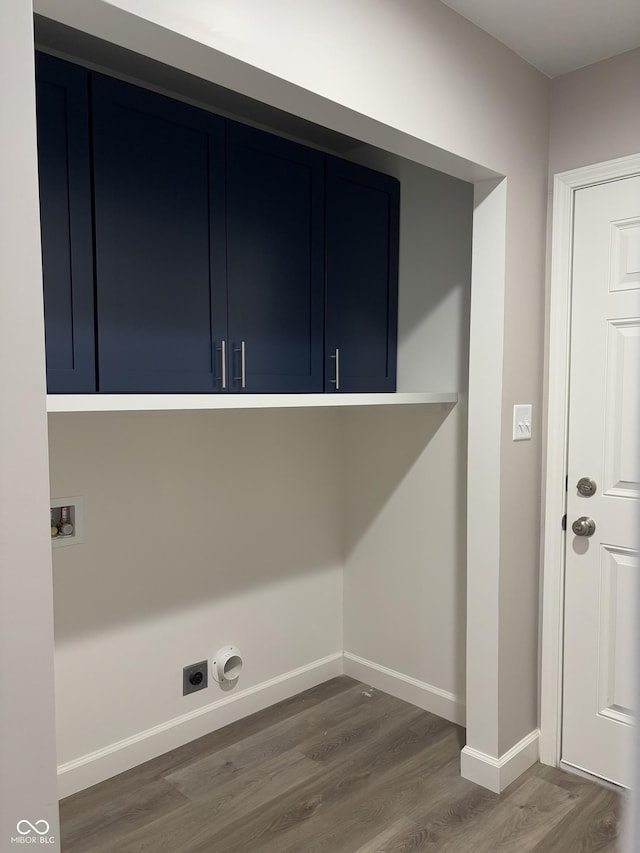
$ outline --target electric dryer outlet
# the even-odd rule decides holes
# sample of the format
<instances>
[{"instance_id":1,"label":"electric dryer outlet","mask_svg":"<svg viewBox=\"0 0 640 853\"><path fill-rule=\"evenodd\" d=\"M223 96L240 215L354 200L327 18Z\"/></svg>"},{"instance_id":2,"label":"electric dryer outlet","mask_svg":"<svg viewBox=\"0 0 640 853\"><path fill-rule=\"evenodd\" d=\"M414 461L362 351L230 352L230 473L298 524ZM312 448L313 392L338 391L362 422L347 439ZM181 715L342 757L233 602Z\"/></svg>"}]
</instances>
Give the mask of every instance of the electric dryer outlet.
<instances>
[{"instance_id":1,"label":"electric dryer outlet","mask_svg":"<svg viewBox=\"0 0 640 853\"><path fill-rule=\"evenodd\" d=\"M199 691L208 687L208 662L205 660L200 662L189 665L183 668L183 696Z\"/></svg>"}]
</instances>

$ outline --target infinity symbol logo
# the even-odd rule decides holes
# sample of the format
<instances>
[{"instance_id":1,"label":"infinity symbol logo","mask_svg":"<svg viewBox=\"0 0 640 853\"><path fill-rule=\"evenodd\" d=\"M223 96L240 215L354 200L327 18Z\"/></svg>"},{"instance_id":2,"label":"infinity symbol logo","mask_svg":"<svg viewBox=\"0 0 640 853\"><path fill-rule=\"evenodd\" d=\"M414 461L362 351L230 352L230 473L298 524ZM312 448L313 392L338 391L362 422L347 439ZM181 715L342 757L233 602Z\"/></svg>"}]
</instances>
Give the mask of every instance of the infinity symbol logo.
<instances>
[{"instance_id":1,"label":"infinity symbol logo","mask_svg":"<svg viewBox=\"0 0 640 853\"><path fill-rule=\"evenodd\" d=\"M19 821L16 827L18 833L25 836L31 832L34 832L39 835L45 835L49 832L50 826L46 820L42 819L33 824L29 821L24 819Z\"/></svg>"}]
</instances>

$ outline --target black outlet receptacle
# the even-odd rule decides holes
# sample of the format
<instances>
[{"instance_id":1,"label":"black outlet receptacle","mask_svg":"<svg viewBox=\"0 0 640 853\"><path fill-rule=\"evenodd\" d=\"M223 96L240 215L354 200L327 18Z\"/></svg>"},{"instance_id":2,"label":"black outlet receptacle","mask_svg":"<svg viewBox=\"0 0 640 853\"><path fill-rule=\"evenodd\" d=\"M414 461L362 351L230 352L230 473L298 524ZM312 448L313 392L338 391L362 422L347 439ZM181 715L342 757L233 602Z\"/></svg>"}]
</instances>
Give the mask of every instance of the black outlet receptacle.
<instances>
[{"instance_id":1,"label":"black outlet receptacle","mask_svg":"<svg viewBox=\"0 0 640 853\"><path fill-rule=\"evenodd\" d=\"M208 665L207 660L192 664L183 668L183 695L187 695L205 688L208 686Z\"/></svg>"}]
</instances>

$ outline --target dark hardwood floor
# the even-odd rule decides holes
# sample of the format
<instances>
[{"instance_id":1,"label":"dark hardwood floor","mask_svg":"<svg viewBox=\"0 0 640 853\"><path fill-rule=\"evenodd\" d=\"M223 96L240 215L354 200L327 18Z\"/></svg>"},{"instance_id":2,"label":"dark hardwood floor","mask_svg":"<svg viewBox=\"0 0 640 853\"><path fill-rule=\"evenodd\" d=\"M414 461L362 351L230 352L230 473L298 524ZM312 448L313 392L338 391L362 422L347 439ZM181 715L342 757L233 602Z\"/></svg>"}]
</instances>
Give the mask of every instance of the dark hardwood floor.
<instances>
[{"instance_id":1,"label":"dark hardwood floor","mask_svg":"<svg viewBox=\"0 0 640 853\"><path fill-rule=\"evenodd\" d=\"M579 853L615 850L619 827L620 797L615 792L553 768L535 765L499 796L459 777L459 761L465 733L459 727L344 676L337 678L75 795L61 801L62 853L321 853L366 853L412 851L492 853Z\"/></svg>"}]
</instances>

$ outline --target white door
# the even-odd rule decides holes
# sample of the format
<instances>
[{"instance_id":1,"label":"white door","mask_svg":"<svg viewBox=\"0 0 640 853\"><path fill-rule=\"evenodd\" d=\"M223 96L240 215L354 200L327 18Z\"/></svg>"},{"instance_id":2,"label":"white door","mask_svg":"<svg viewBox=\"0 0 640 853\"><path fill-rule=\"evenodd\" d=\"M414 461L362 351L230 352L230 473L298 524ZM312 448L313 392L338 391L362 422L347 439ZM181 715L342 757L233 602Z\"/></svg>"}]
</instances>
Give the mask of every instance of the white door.
<instances>
[{"instance_id":1,"label":"white door","mask_svg":"<svg viewBox=\"0 0 640 853\"><path fill-rule=\"evenodd\" d=\"M635 688L634 662L638 571L638 525L640 505L640 176L578 189L575 194L572 289L567 508L562 735L562 761L629 788L631 783L632 735ZM593 535L576 535L571 526L581 518L592 519L596 526ZM595 493L590 496L576 487L581 477L595 481ZM588 533L587 521L581 527Z\"/></svg>"}]
</instances>

